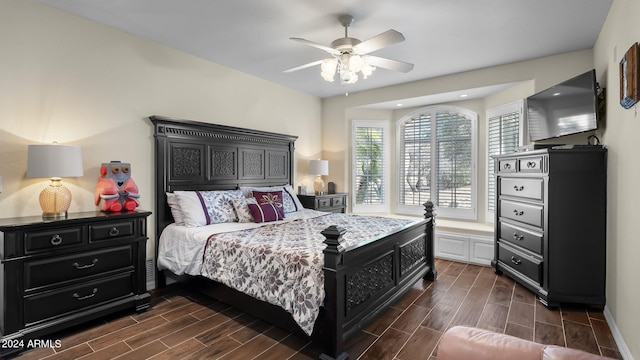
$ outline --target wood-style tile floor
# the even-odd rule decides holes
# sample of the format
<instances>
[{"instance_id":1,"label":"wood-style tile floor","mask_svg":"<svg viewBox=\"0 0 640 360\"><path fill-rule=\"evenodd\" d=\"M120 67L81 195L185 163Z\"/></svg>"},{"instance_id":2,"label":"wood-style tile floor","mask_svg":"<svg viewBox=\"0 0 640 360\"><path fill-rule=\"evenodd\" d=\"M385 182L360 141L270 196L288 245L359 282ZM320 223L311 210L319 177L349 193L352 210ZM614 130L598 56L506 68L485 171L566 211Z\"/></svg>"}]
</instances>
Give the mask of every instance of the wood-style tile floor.
<instances>
[{"instance_id":1,"label":"wood-style tile floor","mask_svg":"<svg viewBox=\"0 0 640 360\"><path fill-rule=\"evenodd\" d=\"M594 312L581 307L566 307L553 311L547 309L538 302L533 294L505 276L496 276L491 268L441 260L437 260L438 279L434 282L420 281L402 298L372 324L348 341L347 348L351 359L435 359L438 342L444 331L453 325L469 325L509 334L541 343L561 345L615 358L621 358L602 312ZM57 349L43 348L30 350L19 355L16 359L226 359L317 359L319 354L317 346L305 340L179 285L173 285L152 293L152 308L144 313L123 313L56 334L51 338L61 340L61 347Z\"/></svg>"}]
</instances>

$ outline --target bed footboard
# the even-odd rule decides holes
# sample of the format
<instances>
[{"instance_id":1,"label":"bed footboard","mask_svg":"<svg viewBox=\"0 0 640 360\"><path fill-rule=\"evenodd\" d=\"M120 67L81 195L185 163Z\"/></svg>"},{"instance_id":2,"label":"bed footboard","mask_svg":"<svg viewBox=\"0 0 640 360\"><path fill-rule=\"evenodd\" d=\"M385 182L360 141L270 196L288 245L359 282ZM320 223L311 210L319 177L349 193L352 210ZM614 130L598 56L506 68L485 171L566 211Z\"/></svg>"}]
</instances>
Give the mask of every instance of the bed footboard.
<instances>
[{"instance_id":1,"label":"bed footboard","mask_svg":"<svg viewBox=\"0 0 640 360\"><path fill-rule=\"evenodd\" d=\"M322 231L327 246L324 251L325 301L321 319L323 332L321 337L325 343L321 359L347 359L348 355L344 349L344 340L367 325L402 296L421 278L428 280L436 280L436 271L434 265L433 236L434 221L433 202L425 202L425 219L403 230L369 244L346 251L341 242L345 230L334 225Z\"/></svg>"}]
</instances>

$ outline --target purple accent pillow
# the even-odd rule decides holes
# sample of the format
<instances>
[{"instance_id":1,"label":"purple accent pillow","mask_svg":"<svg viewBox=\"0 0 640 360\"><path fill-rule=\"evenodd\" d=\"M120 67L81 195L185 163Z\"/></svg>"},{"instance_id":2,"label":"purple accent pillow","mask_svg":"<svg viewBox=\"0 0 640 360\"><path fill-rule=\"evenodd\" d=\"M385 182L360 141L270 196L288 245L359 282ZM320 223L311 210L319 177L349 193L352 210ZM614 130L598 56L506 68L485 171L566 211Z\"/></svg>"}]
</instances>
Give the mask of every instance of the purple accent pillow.
<instances>
[{"instance_id":1,"label":"purple accent pillow","mask_svg":"<svg viewBox=\"0 0 640 360\"><path fill-rule=\"evenodd\" d=\"M274 204L255 204L249 203L247 205L253 217L255 223L270 222L284 219L284 215L283 208L279 207Z\"/></svg>"},{"instance_id":2,"label":"purple accent pillow","mask_svg":"<svg viewBox=\"0 0 640 360\"><path fill-rule=\"evenodd\" d=\"M284 213L283 200L283 193L280 189L280 191L252 191L253 196L256 200L259 205L270 204L268 205L273 205L278 208Z\"/></svg>"}]
</instances>

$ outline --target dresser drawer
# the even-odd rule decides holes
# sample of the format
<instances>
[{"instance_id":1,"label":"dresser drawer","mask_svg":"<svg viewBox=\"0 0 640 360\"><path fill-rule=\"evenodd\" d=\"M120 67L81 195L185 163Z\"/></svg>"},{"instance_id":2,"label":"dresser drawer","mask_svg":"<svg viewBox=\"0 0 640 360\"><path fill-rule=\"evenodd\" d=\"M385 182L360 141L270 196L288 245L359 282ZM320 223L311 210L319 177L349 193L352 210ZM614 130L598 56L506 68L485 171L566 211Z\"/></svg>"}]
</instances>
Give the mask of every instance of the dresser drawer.
<instances>
[{"instance_id":1,"label":"dresser drawer","mask_svg":"<svg viewBox=\"0 0 640 360\"><path fill-rule=\"evenodd\" d=\"M319 198L315 201L317 201L317 209L329 207L331 206L331 199L329 198Z\"/></svg>"},{"instance_id":2,"label":"dresser drawer","mask_svg":"<svg viewBox=\"0 0 640 360\"><path fill-rule=\"evenodd\" d=\"M542 227L543 223L543 206L529 204L506 200L500 200L500 207L499 214L500 216L518 221L538 227Z\"/></svg>"},{"instance_id":3,"label":"dresser drawer","mask_svg":"<svg viewBox=\"0 0 640 360\"><path fill-rule=\"evenodd\" d=\"M499 178L500 186L500 195L516 196L526 198L538 200L542 200L544 183L543 179L515 178Z\"/></svg>"},{"instance_id":4,"label":"dresser drawer","mask_svg":"<svg viewBox=\"0 0 640 360\"><path fill-rule=\"evenodd\" d=\"M42 231L25 232L25 248L26 252L31 252L55 249L81 244L83 243L83 227L79 226L75 227L69 227L53 229Z\"/></svg>"},{"instance_id":5,"label":"dresser drawer","mask_svg":"<svg viewBox=\"0 0 640 360\"><path fill-rule=\"evenodd\" d=\"M535 282L539 285L542 285L541 281L542 267L542 262L540 261L525 255L516 250L499 243L499 256L499 260L509 267L517 271Z\"/></svg>"},{"instance_id":6,"label":"dresser drawer","mask_svg":"<svg viewBox=\"0 0 640 360\"><path fill-rule=\"evenodd\" d=\"M501 173L514 173L518 170L517 169L516 165L517 163L516 159L504 159L498 161L498 172Z\"/></svg>"},{"instance_id":7,"label":"dresser drawer","mask_svg":"<svg viewBox=\"0 0 640 360\"><path fill-rule=\"evenodd\" d=\"M134 218L129 220L117 221L109 222L109 223L90 225L90 237L91 241L107 240L131 236L135 234L135 227Z\"/></svg>"},{"instance_id":8,"label":"dresser drawer","mask_svg":"<svg viewBox=\"0 0 640 360\"><path fill-rule=\"evenodd\" d=\"M69 287L36 295L24 297L24 313L25 325L27 325L59 315L78 310L104 302L134 293L134 272L130 272Z\"/></svg>"},{"instance_id":9,"label":"dresser drawer","mask_svg":"<svg viewBox=\"0 0 640 360\"><path fill-rule=\"evenodd\" d=\"M500 239L517 245L527 249L536 253L542 255L543 238L542 234L524 229L517 226L502 222L500 222L500 231L499 235Z\"/></svg>"},{"instance_id":10,"label":"dresser drawer","mask_svg":"<svg viewBox=\"0 0 640 360\"><path fill-rule=\"evenodd\" d=\"M538 157L534 157L518 158L518 166L519 172L524 173L539 173L543 172L543 161L544 157L540 156Z\"/></svg>"},{"instance_id":11,"label":"dresser drawer","mask_svg":"<svg viewBox=\"0 0 640 360\"><path fill-rule=\"evenodd\" d=\"M87 276L99 274L115 270L128 268L132 269L134 265L133 258L133 250L131 245L99 250L66 256L34 261L25 262L25 290L32 289L65 281L77 279Z\"/></svg>"},{"instance_id":12,"label":"dresser drawer","mask_svg":"<svg viewBox=\"0 0 640 360\"><path fill-rule=\"evenodd\" d=\"M342 197L334 197L332 198L331 199L331 206L343 206L344 204L344 198Z\"/></svg>"}]
</instances>

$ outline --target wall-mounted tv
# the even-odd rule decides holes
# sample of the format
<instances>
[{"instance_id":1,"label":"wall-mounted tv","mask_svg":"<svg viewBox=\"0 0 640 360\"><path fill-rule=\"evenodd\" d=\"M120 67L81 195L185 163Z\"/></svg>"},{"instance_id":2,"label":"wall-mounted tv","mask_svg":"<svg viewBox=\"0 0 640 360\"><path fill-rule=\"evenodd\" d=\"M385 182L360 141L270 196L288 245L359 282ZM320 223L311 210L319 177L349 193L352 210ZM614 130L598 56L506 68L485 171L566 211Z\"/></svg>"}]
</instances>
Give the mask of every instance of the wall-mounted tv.
<instances>
[{"instance_id":1,"label":"wall-mounted tv","mask_svg":"<svg viewBox=\"0 0 640 360\"><path fill-rule=\"evenodd\" d=\"M595 70L591 70L533 95L527 98L527 117L530 141L536 141L589 131L597 129L597 87Z\"/></svg>"}]
</instances>

